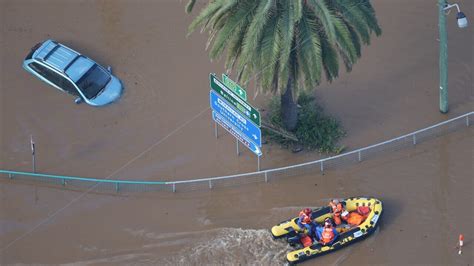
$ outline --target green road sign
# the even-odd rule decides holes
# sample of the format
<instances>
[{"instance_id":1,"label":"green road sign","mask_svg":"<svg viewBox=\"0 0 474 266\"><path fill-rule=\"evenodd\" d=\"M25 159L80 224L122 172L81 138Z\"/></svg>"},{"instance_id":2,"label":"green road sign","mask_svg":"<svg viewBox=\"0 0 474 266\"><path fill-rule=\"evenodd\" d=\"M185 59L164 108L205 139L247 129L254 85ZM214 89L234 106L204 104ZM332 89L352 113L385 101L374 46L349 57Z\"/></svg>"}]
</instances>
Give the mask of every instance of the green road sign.
<instances>
[{"instance_id":1,"label":"green road sign","mask_svg":"<svg viewBox=\"0 0 474 266\"><path fill-rule=\"evenodd\" d=\"M256 109L240 98L230 89L219 80L218 80L214 74L210 74L210 85L211 89L215 91L236 108L244 115L250 119L255 124L260 127L261 125L260 113Z\"/></svg>"},{"instance_id":2,"label":"green road sign","mask_svg":"<svg viewBox=\"0 0 474 266\"><path fill-rule=\"evenodd\" d=\"M222 80L224 84L225 85L238 95L241 98L246 101L247 101L247 95L246 91L235 82L228 77L227 75L223 74L222 75Z\"/></svg>"}]
</instances>

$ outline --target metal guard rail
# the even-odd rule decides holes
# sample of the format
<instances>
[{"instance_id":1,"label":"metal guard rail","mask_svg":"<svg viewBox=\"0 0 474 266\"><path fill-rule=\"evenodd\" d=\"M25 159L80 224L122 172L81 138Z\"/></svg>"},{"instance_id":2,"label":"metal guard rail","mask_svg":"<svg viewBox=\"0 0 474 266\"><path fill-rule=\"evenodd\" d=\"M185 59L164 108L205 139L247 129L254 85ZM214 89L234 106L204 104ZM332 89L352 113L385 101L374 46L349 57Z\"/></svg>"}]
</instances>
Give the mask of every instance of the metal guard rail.
<instances>
[{"instance_id":1,"label":"metal guard rail","mask_svg":"<svg viewBox=\"0 0 474 266\"><path fill-rule=\"evenodd\" d=\"M83 182L104 183L116 184L116 191L119 191L119 185L151 185L172 186L172 191L176 192L176 185L194 183L209 182L209 188L212 188L212 181L236 178L262 174L265 176L265 182L267 182L267 174L270 173L293 169L314 164L320 164L320 171L324 172L324 163L328 161L355 154L358 154L359 161L361 161L361 152L365 151L397 141L409 137L413 137L413 144L417 145L416 135L423 132L445 125L465 117L466 119L466 126L470 127L469 118L474 112L470 112L460 116L447 120L423 129L419 130L382 142L355 150L338 155L314 161L283 167L247 173L223 176L188 180L174 181L136 181L128 180L106 179L88 178L72 176L67 176L55 175L7 170L0 170L0 174L7 174L11 178L16 175L23 176L40 177L61 180L64 186L67 180L74 180Z\"/></svg>"}]
</instances>

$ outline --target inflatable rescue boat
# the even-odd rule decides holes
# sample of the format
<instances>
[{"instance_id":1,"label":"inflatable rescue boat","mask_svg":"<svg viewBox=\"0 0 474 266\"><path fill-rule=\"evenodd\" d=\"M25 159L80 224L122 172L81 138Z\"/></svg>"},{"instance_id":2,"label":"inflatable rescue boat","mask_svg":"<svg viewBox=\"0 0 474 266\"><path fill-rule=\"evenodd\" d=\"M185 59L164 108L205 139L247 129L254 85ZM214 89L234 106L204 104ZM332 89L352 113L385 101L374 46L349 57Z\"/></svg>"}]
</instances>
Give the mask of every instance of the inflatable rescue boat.
<instances>
[{"instance_id":1,"label":"inflatable rescue boat","mask_svg":"<svg viewBox=\"0 0 474 266\"><path fill-rule=\"evenodd\" d=\"M351 226L344 223L336 228L339 234L332 244L328 245L323 245L316 241L305 248L302 243L292 243L296 236L301 235L302 229L297 225L298 217L287 220L282 222L271 229L272 234L275 239L284 238L296 249L288 253L286 259L291 264L296 264L309 259L329 253L354 243L366 237L374 232L376 228L383 209L381 201L375 198L353 197L341 201L346 211L350 213L358 211L361 207L369 211L366 215L362 223L356 226ZM312 209L311 219L318 224L322 224L327 217L332 218L332 208L329 206Z\"/></svg>"}]
</instances>

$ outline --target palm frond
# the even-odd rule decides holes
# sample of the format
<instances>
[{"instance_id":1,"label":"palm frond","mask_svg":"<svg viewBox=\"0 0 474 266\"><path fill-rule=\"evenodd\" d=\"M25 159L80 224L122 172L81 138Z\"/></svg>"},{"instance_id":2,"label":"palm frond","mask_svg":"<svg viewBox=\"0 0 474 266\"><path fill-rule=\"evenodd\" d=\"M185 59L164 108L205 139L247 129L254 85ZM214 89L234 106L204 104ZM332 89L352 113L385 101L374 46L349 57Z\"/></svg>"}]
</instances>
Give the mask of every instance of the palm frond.
<instances>
[{"instance_id":1,"label":"palm frond","mask_svg":"<svg viewBox=\"0 0 474 266\"><path fill-rule=\"evenodd\" d=\"M283 85L287 83L288 76L286 72L290 69L287 66L289 59L291 50L294 37L294 16L293 1L282 1L284 2L281 7L281 14L279 24L278 26L280 31L281 37L281 51L279 61L280 67L281 65L279 76L279 83Z\"/></svg>"},{"instance_id":2,"label":"palm frond","mask_svg":"<svg viewBox=\"0 0 474 266\"><path fill-rule=\"evenodd\" d=\"M188 28L188 36L199 26L201 26L209 21L212 17L219 9L222 5L223 1L222 1L217 0L212 2L203 9L200 13L192 22ZM202 31L206 30L203 26Z\"/></svg>"},{"instance_id":3,"label":"palm frond","mask_svg":"<svg viewBox=\"0 0 474 266\"><path fill-rule=\"evenodd\" d=\"M327 80L331 81L338 76L340 58L349 72L361 55L361 44L369 44L372 32L377 35L382 34L370 0L211 0L200 12L188 28L188 35L199 27L209 33L206 47L210 48L209 54L211 59L218 59L226 52L225 64L226 72L236 71L238 81L248 84L249 80L254 78L259 91L283 92L290 79L291 85L300 84L294 89L312 89L320 83L323 71ZM185 11L191 12L195 4L195 0L189 0Z\"/></svg>"},{"instance_id":4,"label":"palm frond","mask_svg":"<svg viewBox=\"0 0 474 266\"><path fill-rule=\"evenodd\" d=\"M335 17L333 12L329 7L326 1L322 0L309 0L309 3L313 12L314 12L316 16L321 23L322 29L321 27L321 31L324 31L330 43L335 43L335 38L336 32L334 24Z\"/></svg>"},{"instance_id":5,"label":"palm frond","mask_svg":"<svg viewBox=\"0 0 474 266\"><path fill-rule=\"evenodd\" d=\"M197 0L189 0L189 1L185 8L186 13L191 13L196 1Z\"/></svg>"}]
</instances>

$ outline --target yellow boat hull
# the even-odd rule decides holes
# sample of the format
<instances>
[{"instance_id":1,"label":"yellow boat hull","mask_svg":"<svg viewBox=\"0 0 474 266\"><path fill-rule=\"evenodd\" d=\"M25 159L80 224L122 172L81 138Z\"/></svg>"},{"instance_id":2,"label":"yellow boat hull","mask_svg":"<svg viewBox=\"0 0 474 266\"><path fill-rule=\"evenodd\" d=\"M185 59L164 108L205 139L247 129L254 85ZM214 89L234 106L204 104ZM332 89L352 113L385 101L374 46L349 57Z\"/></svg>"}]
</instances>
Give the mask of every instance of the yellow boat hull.
<instances>
[{"instance_id":1,"label":"yellow boat hull","mask_svg":"<svg viewBox=\"0 0 474 266\"><path fill-rule=\"evenodd\" d=\"M295 264L315 257L320 256L339 249L361 240L374 232L378 224L378 222L383 210L382 202L380 200L373 198L355 197L353 198L349 198L342 201L345 205L345 209L350 212L356 210L358 206L369 206L371 210L364 222L358 226L347 229L339 229L340 235L332 245L324 246L318 243L315 243L308 247L292 251L287 254L287 261L291 264ZM297 217L283 222L273 227L271 231L274 238L293 237L301 230L296 223L298 218ZM322 223L326 217L332 217L331 208L328 206L320 208L314 210L311 218L316 220L317 223Z\"/></svg>"}]
</instances>

